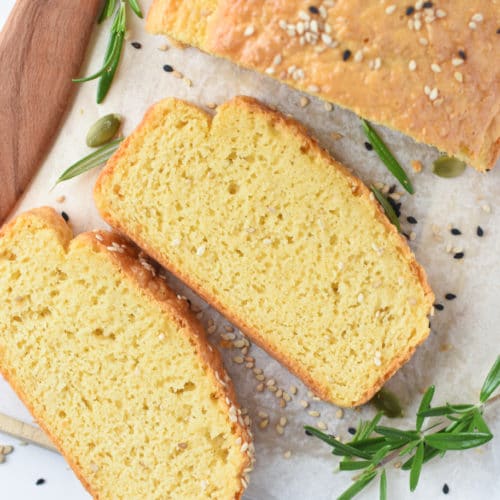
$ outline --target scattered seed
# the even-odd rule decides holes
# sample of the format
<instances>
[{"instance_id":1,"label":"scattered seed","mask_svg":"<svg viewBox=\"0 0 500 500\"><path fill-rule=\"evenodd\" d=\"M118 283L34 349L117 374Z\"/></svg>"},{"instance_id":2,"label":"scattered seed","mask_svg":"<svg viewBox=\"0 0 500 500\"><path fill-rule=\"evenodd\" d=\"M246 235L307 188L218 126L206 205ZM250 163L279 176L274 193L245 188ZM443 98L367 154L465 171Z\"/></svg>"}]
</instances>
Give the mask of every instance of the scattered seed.
<instances>
[{"instance_id":1,"label":"scattered seed","mask_svg":"<svg viewBox=\"0 0 500 500\"><path fill-rule=\"evenodd\" d=\"M235 356L237 357L233 357L233 361L238 364L242 364L244 361L244 359L240 356Z\"/></svg>"},{"instance_id":2,"label":"scattered seed","mask_svg":"<svg viewBox=\"0 0 500 500\"><path fill-rule=\"evenodd\" d=\"M462 259L464 256L464 252L458 252L453 255L453 258L459 260L457 259Z\"/></svg>"},{"instance_id":3,"label":"scattered seed","mask_svg":"<svg viewBox=\"0 0 500 500\"><path fill-rule=\"evenodd\" d=\"M450 231L452 235L460 235L463 233L457 228L452 228Z\"/></svg>"},{"instance_id":4,"label":"scattered seed","mask_svg":"<svg viewBox=\"0 0 500 500\"><path fill-rule=\"evenodd\" d=\"M336 418L338 419L342 419L344 415L344 411L343 410L339 408L336 412Z\"/></svg>"},{"instance_id":5,"label":"scattered seed","mask_svg":"<svg viewBox=\"0 0 500 500\"><path fill-rule=\"evenodd\" d=\"M278 434L279 435L283 435L284 433L284 428L278 424L276 427L276 431Z\"/></svg>"},{"instance_id":6,"label":"scattered seed","mask_svg":"<svg viewBox=\"0 0 500 500\"><path fill-rule=\"evenodd\" d=\"M435 303L437 304L434 304L434 308L439 311L441 311L445 308L444 307L442 304L438 303Z\"/></svg>"},{"instance_id":7,"label":"scattered seed","mask_svg":"<svg viewBox=\"0 0 500 500\"><path fill-rule=\"evenodd\" d=\"M267 427L269 423L269 419L264 419L259 422L259 428L263 429L267 428Z\"/></svg>"},{"instance_id":8,"label":"scattered seed","mask_svg":"<svg viewBox=\"0 0 500 500\"><path fill-rule=\"evenodd\" d=\"M371 143L367 142L364 143L365 148L369 151L372 151L373 149L373 147Z\"/></svg>"},{"instance_id":9,"label":"scattered seed","mask_svg":"<svg viewBox=\"0 0 500 500\"><path fill-rule=\"evenodd\" d=\"M351 57L352 53L349 49L345 49L342 55L343 62L344 61L346 61Z\"/></svg>"},{"instance_id":10,"label":"scattered seed","mask_svg":"<svg viewBox=\"0 0 500 500\"><path fill-rule=\"evenodd\" d=\"M477 226L476 233L478 237L483 237L484 233L484 231L481 226Z\"/></svg>"},{"instance_id":11,"label":"scattered seed","mask_svg":"<svg viewBox=\"0 0 500 500\"><path fill-rule=\"evenodd\" d=\"M171 65L167 64L166 63L163 67L163 70L166 72L170 73L174 71L174 69Z\"/></svg>"},{"instance_id":12,"label":"scattered seed","mask_svg":"<svg viewBox=\"0 0 500 500\"><path fill-rule=\"evenodd\" d=\"M67 222L68 222L70 218L69 217L67 213L63 211L61 213L62 218Z\"/></svg>"},{"instance_id":13,"label":"scattered seed","mask_svg":"<svg viewBox=\"0 0 500 500\"><path fill-rule=\"evenodd\" d=\"M327 424L325 422L321 421L320 420L317 424L317 427L322 430L327 430L328 428Z\"/></svg>"},{"instance_id":14,"label":"scattered seed","mask_svg":"<svg viewBox=\"0 0 500 500\"><path fill-rule=\"evenodd\" d=\"M312 417L318 417L320 416L320 412L315 410L312 410L308 411L308 414Z\"/></svg>"},{"instance_id":15,"label":"scattered seed","mask_svg":"<svg viewBox=\"0 0 500 500\"><path fill-rule=\"evenodd\" d=\"M67 198L63 195L59 196L58 196L55 201L58 203L64 203L64 202L66 199Z\"/></svg>"},{"instance_id":16,"label":"scattered seed","mask_svg":"<svg viewBox=\"0 0 500 500\"><path fill-rule=\"evenodd\" d=\"M353 435L356 434L356 429L352 427L349 427L348 430L349 434Z\"/></svg>"},{"instance_id":17,"label":"scattered seed","mask_svg":"<svg viewBox=\"0 0 500 500\"><path fill-rule=\"evenodd\" d=\"M288 421L286 417L281 417L279 421L279 425L282 425L280 426L285 427L287 425Z\"/></svg>"},{"instance_id":18,"label":"scattered seed","mask_svg":"<svg viewBox=\"0 0 500 500\"><path fill-rule=\"evenodd\" d=\"M284 452L283 457L287 459L289 459L291 457L292 453L290 450L288 450Z\"/></svg>"},{"instance_id":19,"label":"scattered seed","mask_svg":"<svg viewBox=\"0 0 500 500\"><path fill-rule=\"evenodd\" d=\"M291 385L289 390L292 395L296 395L298 391L297 387L293 385Z\"/></svg>"},{"instance_id":20,"label":"scattered seed","mask_svg":"<svg viewBox=\"0 0 500 500\"><path fill-rule=\"evenodd\" d=\"M456 295L452 293L448 293L445 295L445 299L450 301L455 299L456 297Z\"/></svg>"},{"instance_id":21,"label":"scattered seed","mask_svg":"<svg viewBox=\"0 0 500 500\"><path fill-rule=\"evenodd\" d=\"M251 25L250 25L246 27L243 34L247 37L253 35L255 30L253 26Z\"/></svg>"},{"instance_id":22,"label":"scattered seed","mask_svg":"<svg viewBox=\"0 0 500 500\"><path fill-rule=\"evenodd\" d=\"M309 103L309 99L307 97L303 96L300 99L300 105L302 108L306 107Z\"/></svg>"},{"instance_id":23,"label":"scattered seed","mask_svg":"<svg viewBox=\"0 0 500 500\"><path fill-rule=\"evenodd\" d=\"M330 135L333 140L338 140L344 137L341 133L337 132L331 132L331 134Z\"/></svg>"},{"instance_id":24,"label":"scattered seed","mask_svg":"<svg viewBox=\"0 0 500 500\"><path fill-rule=\"evenodd\" d=\"M256 390L259 392L263 392L264 389L264 385L261 381L261 383L257 385Z\"/></svg>"},{"instance_id":25,"label":"scattered seed","mask_svg":"<svg viewBox=\"0 0 500 500\"><path fill-rule=\"evenodd\" d=\"M443 486L442 491L444 494L448 494L449 492L449 486L445 483Z\"/></svg>"},{"instance_id":26,"label":"scattered seed","mask_svg":"<svg viewBox=\"0 0 500 500\"><path fill-rule=\"evenodd\" d=\"M301 399L300 404L303 408L305 408L309 407L309 403L307 401L303 400L302 401Z\"/></svg>"},{"instance_id":27,"label":"scattered seed","mask_svg":"<svg viewBox=\"0 0 500 500\"><path fill-rule=\"evenodd\" d=\"M132 42L131 45L136 49L140 49L142 48L142 44L138 42Z\"/></svg>"},{"instance_id":28,"label":"scattered seed","mask_svg":"<svg viewBox=\"0 0 500 500\"><path fill-rule=\"evenodd\" d=\"M407 222L411 224L417 224L417 222L418 222L416 218L412 216L408 216L407 218Z\"/></svg>"},{"instance_id":29,"label":"scattered seed","mask_svg":"<svg viewBox=\"0 0 500 500\"><path fill-rule=\"evenodd\" d=\"M46 482L45 479L41 478L40 478L36 481L35 485L36 483L37 486L42 485Z\"/></svg>"}]
</instances>

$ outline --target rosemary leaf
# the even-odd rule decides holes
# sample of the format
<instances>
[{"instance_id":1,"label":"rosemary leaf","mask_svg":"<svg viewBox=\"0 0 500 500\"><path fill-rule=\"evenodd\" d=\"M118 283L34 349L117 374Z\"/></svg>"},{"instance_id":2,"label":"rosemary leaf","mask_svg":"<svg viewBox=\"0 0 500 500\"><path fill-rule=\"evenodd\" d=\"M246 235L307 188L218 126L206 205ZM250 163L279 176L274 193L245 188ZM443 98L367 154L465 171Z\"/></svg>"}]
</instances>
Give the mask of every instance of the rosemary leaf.
<instances>
[{"instance_id":1,"label":"rosemary leaf","mask_svg":"<svg viewBox=\"0 0 500 500\"><path fill-rule=\"evenodd\" d=\"M119 145L123 139L123 136L108 143L75 163L65 170L56 181L56 185L64 181L71 179L105 163L119 147Z\"/></svg>"},{"instance_id":2,"label":"rosemary leaf","mask_svg":"<svg viewBox=\"0 0 500 500\"><path fill-rule=\"evenodd\" d=\"M363 130L379 157L389 170L396 178L408 193L412 194L414 193L414 189L406 173L399 163L376 132L370 124L366 120L362 119L361 121Z\"/></svg>"},{"instance_id":3,"label":"rosemary leaf","mask_svg":"<svg viewBox=\"0 0 500 500\"><path fill-rule=\"evenodd\" d=\"M487 401L495 390L500 386L500 356L498 356L494 364L490 370L485 380L481 389L480 396L480 400L482 404Z\"/></svg>"},{"instance_id":4,"label":"rosemary leaf","mask_svg":"<svg viewBox=\"0 0 500 500\"><path fill-rule=\"evenodd\" d=\"M376 188L372 184L371 189L375 197L382 207L386 215L391 222L395 225L399 232L401 231L401 228L399 220L393 208L382 193Z\"/></svg>"},{"instance_id":5,"label":"rosemary leaf","mask_svg":"<svg viewBox=\"0 0 500 500\"><path fill-rule=\"evenodd\" d=\"M419 411L418 415L424 417L442 416L447 415L454 413L454 411L447 405L443 406L441 406L432 408L428 408L428 409L423 411Z\"/></svg>"},{"instance_id":6,"label":"rosemary leaf","mask_svg":"<svg viewBox=\"0 0 500 500\"><path fill-rule=\"evenodd\" d=\"M138 0L128 0L128 2L131 8L134 12L139 18L143 18L143 14L141 9L137 1Z\"/></svg>"},{"instance_id":7,"label":"rosemary leaf","mask_svg":"<svg viewBox=\"0 0 500 500\"><path fill-rule=\"evenodd\" d=\"M98 20L99 25L101 23L112 15L115 9L116 5L116 0L106 0Z\"/></svg>"},{"instance_id":8,"label":"rosemary leaf","mask_svg":"<svg viewBox=\"0 0 500 500\"><path fill-rule=\"evenodd\" d=\"M386 472L384 468L380 476L380 481L379 496L380 500L387 500L387 483Z\"/></svg>"},{"instance_id":9,"label":"rosemary leaf","mask_svg":"<svg viewBox=\"0 0 500 500\"><path fill-rule=\"evenodd\" d=\"M395 439L403 441L406 443L419 438L419 433L415 431L405 431L389 427L382 426L378 426L375 428L375 432L391 439Z\"/></svg>"},{"instance_id":10,"label":"rosemary leaf","mask_svg":"<svg viewBox=\"0 0 500 500\"><path fill-rule=\"evenodd\" d=\"M413 462L410 473L410 491L414 491L417 487L422 467L423 463L424 453L424 443L420 442L415 453Z\"/></svg>"},{"instance_id":11,"label":"rosemary leaf","mask_svg":"<svg viewBox=\"0 0 500 500\"><path fill-rule=\"evenodd\" d=\"M373 471L362 475L353 485L342 493L336 500L350 500L365 488L377 475L377 471Z\"/></svg>"},{"instance_id":12,"label":"rosemary leaf","mask_svg":"<svg viewBox=\"0 0 500 500\"><path fill-rule=\"evenodd\" d=\"M342 471L349 471L360 470L368 467L372 465L372 462L367 460L342 460L339 464L339 470Z\"/></svg>"},{"instance_id":13,"label":"rosemary leaf","mask_svg":"<svg viewBox=\"0 0 500 500\"><path fill-rule=\"evenodd\" d=\"M356 442L361 441L367 438L371 435L375 428L378 424L383 415L383 412L378 412L371 421L366 423L360 422L356 433L353 438L352 443Z\"/></svg>"},{"instance_id":14,"label":"rosemary leaf","mask_svg":"<svg viewBox=\"0 0 500 500\"><path fill-rule=\"evenodd\" d=\"M479 432L478 433L464 432L458 432L453 434L445 433L438 433L429 435L424 438L426 443L435 448L442 451L453 450L463 450L480 446L493 438L492 434Z\"/></svg>"},{"instance_id":15,"label":"rosemary leaf","mask_svg":"<svg viewBox=\"0 0 500 500\"><path fill-rule=\"evenodd\" d=\"M416 422L416 430L419 431L421 430L425 417L422 413L430 408L430 406L435 390L435 388L432 384L427 390L423 396L417 413Z\"/></svg>"},{"instance_id":16,"label":"rosemary leaf","mask_svg":"<svg viewBox=\"0 0 500 500\"><path fill-rule=\"evenodd\" d=\"M492 434L482 415L480 410L476 408L473 414L473 422L472 420L473 428L470 430L473 431L477 429L478 432L483 433Z\"/></svg>"}]
</instances>

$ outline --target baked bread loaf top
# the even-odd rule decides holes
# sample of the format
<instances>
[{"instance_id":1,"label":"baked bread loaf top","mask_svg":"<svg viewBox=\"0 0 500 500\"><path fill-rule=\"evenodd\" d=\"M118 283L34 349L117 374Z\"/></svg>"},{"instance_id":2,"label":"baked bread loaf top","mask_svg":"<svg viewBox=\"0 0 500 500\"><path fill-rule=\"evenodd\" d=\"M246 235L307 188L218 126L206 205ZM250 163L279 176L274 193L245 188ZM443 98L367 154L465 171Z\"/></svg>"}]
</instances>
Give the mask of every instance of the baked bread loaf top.
<instances>
[{"instance_id":1,"label":"baked bread loaf top","mask_svg":"<svg viewBox=\"0 0 500 500\"><path fill-rule=\"evenodd\" d=\"M214 119L197 107L177 99L167 99L151 107L135 132L124 141L101 174L95 188L95 201L103 217L184 281L302 379L321 397L346 407L366 402L408 358L429 333L428 317L434 299L423 272L403 238L385 216L368 189L317 145L296 122L268 109L252 99L240 97L221 105Z\"/></svg>"},{"instance_id":2,"label":"baked bread loaf top","mask_svg":"<svg viewBox=\"0 0 500 500\"><path fill-rule=\"evenodd\" d=\"M138 253L137 249L116 235L105 232L85 233L73 239L71 229L52 209L42 208L19 216L0 232L0 370L63 454L90 494L99 499L232 499L240 497L246 483L246 470L251 464L251 442L219 355L206 342L202 328L189 313L186 302L177 298L155 274L155 268Z\"/></svg>"},{"instance_id":3,"label":"baked bread loaf top","mask_svg":"<svg viewBox=\"0 0 500 500\"><path fill-rule=\"evenodd\" d=\"M469 163L478 170L484 171L493 167L500 152L500 64L496 64L500 50L500 9L498 3L490 0L445 0L429 2L346 0L307 2L296 0L154 0L147 19L147 29L153 33L167 35L180 42L198 47L206 52L227 58L245 67L260 71L300 89L350 109L361 116L400 131Z\"/></svg>"}]
</instances>

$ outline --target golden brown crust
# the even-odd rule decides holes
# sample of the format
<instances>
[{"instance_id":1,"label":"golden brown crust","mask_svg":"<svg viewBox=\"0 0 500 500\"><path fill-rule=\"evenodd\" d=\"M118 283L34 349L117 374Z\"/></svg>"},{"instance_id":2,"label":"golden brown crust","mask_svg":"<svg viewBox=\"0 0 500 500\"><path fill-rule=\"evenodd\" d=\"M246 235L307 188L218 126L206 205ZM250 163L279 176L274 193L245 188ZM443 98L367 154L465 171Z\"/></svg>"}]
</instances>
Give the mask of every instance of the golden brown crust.
<instances>
[{"instance_id":1,"label":"golden brown crust","mask_svg":"<svg viewBox=\"0 0 500 500\"><path fill-rule=\"evenodd\" d=\"M116 233L105 231L98 231L83 233L74 238L72 229L55 210L48 206L28 211L13 220L0 229L0 239L13 230L21 218L34 216L45 221L50 227L56 231L64 248L71 244L78 244L84 242L109 255L116 266L118 272L131 281L143 292L145 300L155 301L167 314L174 317L183 332L188 335L204 365L208 368L206 372L221 396L218 401L228 416L231 405L236 409L238 420L230 424L234 433L241 439L241 443L248 443L248 450L244 452L245 458L242 462L239 477L247 482L247 473L251 470L254 460L254 451L251 432L241 417L241 410L237 401L234 387L224 367L220 353L210 345L206 337L206 333L199 321L193 316L186 301L174 294L158 274L158 266L148 260L134 244ZM36 420L64 457L86 489L94 498L98 498L71 453L63 448L57 437L50 433L43 419L39 417L29 402L30 398L17 385L15 376L0 364L0 372L8 382ZM241 498L245 488L243 481L235 499Z\"/></svg>"},{"instance_id":2,"label":"golden brown crust","mask_svg":"<svg viewBox=\"0 0 500 500\"><path fill-rule=\"evenodd\" d=\"M214 296L204 292L202 286L178 268L157 250L153 248L129 227L123 226L107 208L105 197L101 193L101 189L113 172L122 157L126 156L131 140L130 136L108 162L97 181L94 192L96 204L102 216L110 225L130 238L147 253L199 294L204 299L224 315L243 332L300 378L320 397L327 400L329 399L326 389L320 386L297 360L289 359L281 352L273 348L259 332L227 308ZM429 313L434 300L434 295L428 283L424 269L417 262L406 241L388 219L368 188L344 166L337 162L319 145L317 141L309 136L305 128L294 119L273 111L253 98L244 96L238 96L220 106L219 109L236 106L245 107L256 113L262 113L277 127L282 127L292 131L298 143L303 145L304 151L309 149L320 156L323 160L348 178L354 195L364 197L372 207L378 220L383 224L387 232L395 237L398 249L408 263L412 272L418 279L423 289ZM387 371L377 384L358 401L346 402L344 406L355 406L363 403L372 397L388 378L394 374L400 366L410 358L416 347L411 347L390 365ZM149 124L154 114L155 106L161 106L161 102L148 109L142 121L136 129L138 133ZM420 343L428 337L429 329L424 332L419 332ZM203 112L210 122L211 116ZM186 103L197 109L194 105Z\"/></svg>"},{"instance_id":3,"label":"golden brown crust","mask_svg":"<svg viewBox=\"0 0 500 500\"><path fill-rule=\"evenodd\" d=\"M500 124L500 69L490 64L500 49L500 41L496 31L500 23L500 10L489 0L443 0L429 9L417 9L410 15L406 15L407 4L400 2L384 3L361 0L336 0L331 6L320 4L325 8L324 15L310 13L303 2L294 0L155 0L148 14L147 29L153 33L166 35L270 76L299 89L336 103L366 118L406 133L418 141L433 145L445 152L463 159L480 171L491 169L499 156ZM314 29L306 26L313 21L317 23Z\"/></svg>"}]
</instances>

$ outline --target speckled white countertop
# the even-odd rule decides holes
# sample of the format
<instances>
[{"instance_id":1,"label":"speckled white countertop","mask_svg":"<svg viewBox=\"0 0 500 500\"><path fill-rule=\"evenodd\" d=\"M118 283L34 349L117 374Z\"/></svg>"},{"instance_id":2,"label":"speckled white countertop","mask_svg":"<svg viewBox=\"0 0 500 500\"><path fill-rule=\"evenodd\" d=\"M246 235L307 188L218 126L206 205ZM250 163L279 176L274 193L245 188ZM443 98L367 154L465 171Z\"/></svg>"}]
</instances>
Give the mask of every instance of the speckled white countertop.
<instances>
[{"instance_id":1,"label":"speckled white countertop","mask_svg":"<svg viewBox=\"0 0 500 500\"><path fill-rule=\"evenodd\" d=\"M488 174L481 175L470 169L460 178L445 181L432 175L430 166L437 152L394 133L386 132L384 138L405 166L413 159L421 159L425 168L421 174L411 174L416 190L414 197L403 196L403 229L417 233L411 246L426 269L437 300L446 307L432 318L432 335L413 358L388 384L398 394L409 415L414 414L421 390L431 383L437 383L435 402L475 400L486 371L500 352L500 260L500 167ZM68 213L76 232L104 225L92 204L91 191L97 172L89 173L49 191L58 175L72 162L87 154L84 138L89 125L105 113L116 112L125 116L124 132L129 134L150 104L164 96L176 96L202 104L219 103L236 94L253 95L302 121L328 150L355 171L366 182L394 183L373 152L366 151L359 123L352 114L337 108L328 113L319 100L313 99L305 109L299 105L301 94L262 76L239 69L228 62L204 55L193 49L159 51L165 40L145 34L142 21L130 17L130 35L115 83L103 105L95 105L95 81L81 86L54 146L17 210L48 204ZM299 393L281 410L273 394L254 390L258 383L251 372L232 362L235 350L223 350L227 368L235 382L240 402L254 419L257 459L245 500L325 500L334 498L349 485L349 474L334 474L336 462L325 445L304 435L302 425L318 423L299 404L302 399L310 401L310 409L318 410L331 432L346 437L350 426L356 426L360 413L348 409L340 420L335 407L312 399L303 385L257 347L252 346L250 352L267 377L275 378L279 386L287 390L294 383ZM481 449L450 455L425 466L417 492L409 494L407 473L394 470L389 473L389 499L500 499L500 412L493 408L486 417L497 437ZM10 500L76 500L90 498L59 454L31 446L20 446L16 440L0 434L0 444L14 444L15 450L0 467L0 498ZM5 382L0 378L0 411L31 423L32 418ZM99 65L107 37L107 26L97 30L90 48L85 73ZM223 326L225 321L199 300L189 295L202 311L202 321L206 323L210 316ZM192 88L161 69L164 64L170 64L193 81ZM0 26L4 22L15 0L0 0ZM258 411L268 412L271 422L266 431L258 428ZM447 245L465 250L464 260L454 260L446 250ZM282 415L290 421L281 437L274 428ZM372 485L361 498L377 498L377 485ZM461 236L451 236L449 224L462 230ZM341 132L345 137L334 142L330 136L333 131ZM458 297L451 302L444 299L446 292L454 292ZM369 406L361 410L362 416L371 416L374 410ZM479 239L475 234L478 225L484 228L485 236ZM411 214L419 222L411 227L405 220ZM138 51L129 44L138 40L143 47ZM173 287L188 294L177 281L173 281ZM449 485L448 497L442 493L444 482ZM67 197L64 203L55 202L60 195ZM409 420L401 419L400 426L409 425ZM144 0L140 3L146 8L150 2ZM36 481L42 478L46 481L37 486ZM217 343L218 333L210 337ZM291 450L290 459L282 455Z\"/></svg>"}]
</instances>

